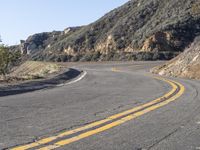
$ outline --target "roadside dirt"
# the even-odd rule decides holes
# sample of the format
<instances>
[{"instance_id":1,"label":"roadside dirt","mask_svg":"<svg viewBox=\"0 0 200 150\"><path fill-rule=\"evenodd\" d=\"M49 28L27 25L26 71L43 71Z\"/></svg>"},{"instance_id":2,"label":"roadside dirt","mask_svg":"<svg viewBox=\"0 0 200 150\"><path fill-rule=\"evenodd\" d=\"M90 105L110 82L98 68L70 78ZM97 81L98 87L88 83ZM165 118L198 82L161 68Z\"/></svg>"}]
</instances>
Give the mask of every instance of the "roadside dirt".
<instances>
[{"instance_id":1,"label":"roadside dirt","mask_svg":"<svg viewBox=\"0 0 200 150\"><path fill-rule=\"evenodd\" d=\"M36 80L41 79L47 79L57 75L67 70L67 66L66 64L64 65L56 63L46 62L32 61L28 61L17 67L13 68L12 72L11 73L7 75L6 80L1 77L0 78L0 87L20 83Z\"/></svg>"}]
</instances>

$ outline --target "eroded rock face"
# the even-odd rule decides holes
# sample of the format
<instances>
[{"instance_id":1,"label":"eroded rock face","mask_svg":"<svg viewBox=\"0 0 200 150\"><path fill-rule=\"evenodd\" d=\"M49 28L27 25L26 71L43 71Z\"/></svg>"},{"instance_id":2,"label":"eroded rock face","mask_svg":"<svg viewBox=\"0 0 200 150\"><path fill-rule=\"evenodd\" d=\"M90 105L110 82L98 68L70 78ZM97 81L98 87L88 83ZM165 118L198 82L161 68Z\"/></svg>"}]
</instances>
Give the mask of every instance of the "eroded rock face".
<instances>
[{"instance_id":1,"label":"eroded rock face","mask_svg":"<svg viewBox=\"0 0 200 150\"><path fill-rule=\"evenodd\" d=\"M23 55L27 54L28 48L29 43L28 43L23 40L21 40L20 43L20 50L22 55Z\"/></svg>"},{"instance_id":2,"label":"eroded rock face","mask_svg":"<svg viewBox=\"0 0 200 150\"><path fill-rule=\"evenodd\" d=\"M175 49L172 43L173 43L173 39L174 41L172 34L168 32L158 32L152 36L145 41L143 47L142 46L142 51L173 51Z\"/></svg>"},{"instance_id":3,"label":"eroded rock face","mask_svg":"<svg viewBox=\"0 0 200 150\"><path fill-rule=\"evenodd\" d=\"M102 54L106 54L106 55L110 52L114 50L116 50L116 43L112 35L109 35L106 39L105 41L99 42L95 48L95 51L98 51Z\"/></svg>"},{"instance_id":4,"label":"eroded rock face","mask_svg":"<svg viewBox=\"0 0 200 150\"><path fill-rule=\"evenodd\" d=\"M152 70L152 72L157 73L161 75L171 76L180 77L185 77L189 78L200 79L200 37L197 37L195 40L188 49L184 50L186 51L176 58L172 60L168 63L164 65L157 67Z\"/></svg>"},{"instance_id":5,"label":"eroded rock face","mask_svg":"<svg viewBox=\"0 0 200 150\"><path fill-rule=\"evenodd\" d=\"M70 46L68 48L64 49L65 54L69 55L70 56L75 56L76 54L75 50Z\"/></svg>"},{"instance_id":6,"label":"eroded rock face","mask_svg":"<svg viewBox=\"0 0 200 150\"><path fill-rule=\"evenodd\" d=\"M48 33L42 33L40 34L36 34L32 36L28 37L29 38L25 41L21 40L21 45L20 43L21 49L21 53L24 54L30 54L34 52L35 51L40 50L38 49L43 48L44 44L44 41L48 39L49 36Z\"/></svg>"},{"instance_id":7,"label":"eroded rock face","mask_svg":"<svg viewBox=\"0 0 200 150\"><path fill-rule=\"evenodd\" d=\"M33 54L38 51L46 48L50 48L51 46L51 42L56 40L56 39L62 35L62 32L54 31L52 32L48 32L36 34L33 35L28 37L28 39L24 41L25 40L21 40L21 44L20 45L21 49L21 53L23 54L27 54L29 55Z\"/></svg>"}]
</instances>

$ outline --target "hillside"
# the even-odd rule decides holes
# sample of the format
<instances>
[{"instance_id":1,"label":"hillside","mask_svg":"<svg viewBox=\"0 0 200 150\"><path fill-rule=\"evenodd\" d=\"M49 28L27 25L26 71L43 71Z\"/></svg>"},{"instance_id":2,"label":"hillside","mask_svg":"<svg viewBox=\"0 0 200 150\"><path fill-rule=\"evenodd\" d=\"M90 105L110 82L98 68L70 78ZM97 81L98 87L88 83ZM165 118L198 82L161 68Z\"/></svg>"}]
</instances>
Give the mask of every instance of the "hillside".
<instances>
[{"instance_id":1,"label":"hillside","mask_svg":"<svg viewBox=\"0 0 200 150\"><path fill-rule=\"evenodd\" d=\"M159 0L131 0L122 6L108 13L97 21L86 26L68 28L63 31L56 31L48 33L42 33L31 36L26 41L21 41L21 45L12 47L12 49L21 49L24 54L28 54L33 60L64 61L72 61L121 60L165 60L170 59L176 56L188 46L189 46L196 36L200 34L200 2L197 0L167 0L163 1Z\"/></svg>"},{"instance_id":2,"label":"hillside","mask_svg":"<svg viewBox=\"0 0 200 150\"><path fill-rule=\"evenodd\" d=\"M197 37L193 43L189 48L185 50L186 51L176 58L172 60L168 63L164 65L154 68L152 71L161 75L171 76L178 77L183 77L195 79L200 79L200 37Z\"/></svg>"}]
</instances>

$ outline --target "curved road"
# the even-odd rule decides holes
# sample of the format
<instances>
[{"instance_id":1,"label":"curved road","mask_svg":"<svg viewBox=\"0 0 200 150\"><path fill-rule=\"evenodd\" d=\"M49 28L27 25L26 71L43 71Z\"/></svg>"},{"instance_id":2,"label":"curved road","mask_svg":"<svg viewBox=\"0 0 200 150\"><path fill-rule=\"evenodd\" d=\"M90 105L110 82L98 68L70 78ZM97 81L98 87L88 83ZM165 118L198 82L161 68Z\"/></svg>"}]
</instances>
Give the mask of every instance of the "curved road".
<instances>
[{"instance_id":1,"label":"curved road","mask_svg":"<svg viewBox=\"0 0 200 150\"><path fill-rule=\"evenodd\" d=\"M37 149L84 150L93 150L97 149L104 150L146 150L150 149L155 150L196 150L200 149L200 97L198 93L200 90L200 82L191 80L154 78L148 73L149 69L161 63L162 62L135 62L121 63L114 62L110 63L100 63L76 65L77 68L87 71L87 75L81 80L77 82L53 89L36 91L35 92L12 96L0 97L0 149L13 149L17 150L30 149Z\"/></svg>"}]
</instances>

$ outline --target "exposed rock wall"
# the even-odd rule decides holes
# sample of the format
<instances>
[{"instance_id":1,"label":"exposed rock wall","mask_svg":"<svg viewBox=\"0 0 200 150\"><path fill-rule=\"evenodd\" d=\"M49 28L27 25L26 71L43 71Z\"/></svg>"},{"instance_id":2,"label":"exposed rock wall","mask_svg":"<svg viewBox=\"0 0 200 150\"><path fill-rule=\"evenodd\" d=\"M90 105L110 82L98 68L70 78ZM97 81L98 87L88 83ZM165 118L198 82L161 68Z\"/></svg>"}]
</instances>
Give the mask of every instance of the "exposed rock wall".
<instances>
[{"instance_id":1,"label":"exposed rock wall","mask_svg":"<svg viewBox=\"0 0 200 150\"><path fill-rule=\"evenodd\" d=\"M175 47L174 46L174 40L172 35L170 34L172 33L166 32L158 32L156 33L145 41L143 47L142 46L142 51L174 51Z\"/></svg>"}]
</instances>

